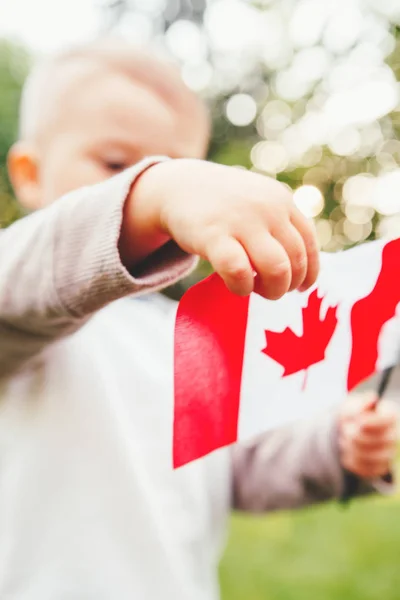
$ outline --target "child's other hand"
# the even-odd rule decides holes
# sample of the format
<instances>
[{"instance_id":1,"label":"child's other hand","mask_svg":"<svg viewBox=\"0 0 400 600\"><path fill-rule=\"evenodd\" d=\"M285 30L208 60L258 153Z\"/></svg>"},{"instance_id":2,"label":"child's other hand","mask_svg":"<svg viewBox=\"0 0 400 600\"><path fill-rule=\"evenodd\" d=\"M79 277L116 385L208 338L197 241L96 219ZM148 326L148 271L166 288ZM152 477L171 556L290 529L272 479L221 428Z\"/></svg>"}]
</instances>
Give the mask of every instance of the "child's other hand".
<instances>
[{"instance_id":1,"label":"child's other hand","mask_svg":"<svg viewBox=\"0 0 400 600\"><path fill-rule=\"evenodd\" d=\"M151 235L164 241L171 238L186 252L198 255L210 261L215 271L219 273L231 291L240 295L246 295L254 290L268 299L277 299L290 290L307 288L315 282L319 266L318 252L313 227L295 206L290 192L284 185L270 178L236 168L222 166L198 160L180 159L160 163L147 170L133 187L125 217L136 230L130 232L130 239L151 249Z\"/></svg>"},{"instance_id":2,"label":"child's other hand","mask_svg":"<svg viewBox=\"0 0 400 600\"><path fill-rule=\"evenodd\" d=\"M393 402L381 400L374 410L377 397L373 392L362 395L352 396L343 403L339 415L339 444L342 466L362 478L375 478L383 476L390 472L396 454L398 423L398 408Z\"/></svg>"}]
</instances>

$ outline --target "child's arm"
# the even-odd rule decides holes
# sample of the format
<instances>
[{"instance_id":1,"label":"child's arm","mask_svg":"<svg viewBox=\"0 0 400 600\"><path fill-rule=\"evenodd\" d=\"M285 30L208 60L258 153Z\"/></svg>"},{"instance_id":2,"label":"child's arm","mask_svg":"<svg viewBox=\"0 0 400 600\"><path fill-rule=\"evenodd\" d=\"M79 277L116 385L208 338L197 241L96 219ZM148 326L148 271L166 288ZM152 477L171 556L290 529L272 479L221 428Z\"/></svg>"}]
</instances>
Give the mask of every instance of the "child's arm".
<instances>
[{"instance_id":1,"label":"child's arm","mask_svg":"<svg viewBox=\"0 0 400 600\"><path fill-rule=\"evenodd\" d=\"M209 260L231 290L240 294L248 294L254 289L268 298L277 298L290 289L310 286L316 279L318 268L318 254L312 227L296 208L290 193L282 184L261 175L194 160L171 160L145 168L144 164L104 183L74 192L4 231L0 236L0 376L9 374L26 360L40 352L46 345L76 330L95 312L107 304L126 295L164 287L184 275L193 263L187 255L196 254Z\"/></svg>"},{"instance_id":2,"label":"child's arm","mask_svg":"<svg viewBox=\"0 0 400 600\"><path fill-rule=\"evenodd\" d=\"M383 402L377 413L373 414L363 409L370 399L368 395L360 401L347 400L338 413L327 413L313 420L301 422L266 433L247 446L236 446L233 450L233 502L236 509L251 511L267 511L295 508L340 497L343 491L344 477L344 468L349 468L364 480L357 493L363 494L375 491L387 491L390 487L378 479L390 471L395 457L397 429L397 408L388 402Z\"/></svg>"},{"instance_id":3,"label":"child's arm","mask_svg":"<svg viewBox=\"0 0 400 600\"><path fill-rule=\"evenodd\" d=\"M118 247L124 207L134 180L150 163L144 163L104 183L72 192L52 205L18 222L0 233L0 377L7 376L20 367L27 360L38 354L50 343L77 330L93 313L114 300L129 294L141 293L164 287L185 275L194 265L194 260L172 243L164 247L162 253L143 264L137 277L133 277L122 263Z\"/></svg>"},{"instance_id":4,"label":"child's arm","mask_svg":"<svg viewBox=\"0 0 400 600\"><path fill-rule=\"evenodd\" d=\"M342 488L343 474L340 464L337 437L337 425L335 415L328 413L318 419L296 423L266 433L260 436L250 445L239 445L233 448L233 503L235 509L257 512L296 508L339 496Z\"/></svg>"}]
</instances>

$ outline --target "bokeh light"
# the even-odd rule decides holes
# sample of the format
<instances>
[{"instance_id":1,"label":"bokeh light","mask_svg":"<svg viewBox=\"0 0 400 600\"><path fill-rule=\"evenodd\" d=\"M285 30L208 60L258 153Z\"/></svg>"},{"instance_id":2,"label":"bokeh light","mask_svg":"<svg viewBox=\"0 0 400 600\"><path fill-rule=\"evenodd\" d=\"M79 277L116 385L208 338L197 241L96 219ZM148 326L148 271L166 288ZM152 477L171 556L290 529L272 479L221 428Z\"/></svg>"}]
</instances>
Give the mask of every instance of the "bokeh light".
<instances>
[{"instance_id":1,"label":"bokeh light","mask_svg":"<svg viewBox=\"0 0 400 600\"><path fill-rule=\"evenodd\" d=\"M271 142L263 141L254 146L251 152L251 159L254 166L259 170L269 174L275 174L284 171L288 162L288 157L284 146L281 143L270 141Z\"/></svg>"},{"instance_id":2,"label":"bokeh light","mask_svg":"<svg viewBox=\"0 0 400 600\"><path fill-rule=\"evenodd\" d=\"M226 104L226 116L233 125L240 126L245 126L250 124L255 118L257 111L257 105L253 98L247 94L236 94L230 98Z\"/></svg>"},{"instance_id":3,"label":"bokeh light","mask_svg":"<svg viewBox=\"0 0 400 600\"><path fill-rule=\"evenodd\" d=\"M320 214L324 206L324 199L321 192L317 187L310 185L303 185L297 189L294 193L294 200L298 208L308 217L315 217Z\"/></svg>"},{"instance_id":4,"label":"bokeh light","mask_svg":"<svg viewBox=\"0 0 400 600\"><path fill-rule=\"evenodd\" d=\"M209 157L213 160L254 170L279 179L295 191L296 202L306 214L315 218L321 249L333 251L379 236L390 236L399 231L400 193L400 3L396 0L275 0L149 0L71 0L55 10L52 0L35 0L34 9L24 0L8 0L7 14L0 11L0 32L15 39L16 31L38 53L90 38L101 29L117 33L138 44L153 43L158 51L177 63L187 84L210 103L214 126L214 133ZM7 180L0 187L3 200L2 221L7 224L17 213ZM79 27L70 28L69 40L65 39L66 26L79 9ZM10 58L7 68L19 82L18 59ZM52 24L51 31L41 17L45 13ZM2 84L2 96L6 97L8 83ZM5 126L10 121L7 110L2 121ZM20 19L22 2L25 8L25 20ZM15 108L17 96L11 99Z\"/></svg>"}]
</instances>

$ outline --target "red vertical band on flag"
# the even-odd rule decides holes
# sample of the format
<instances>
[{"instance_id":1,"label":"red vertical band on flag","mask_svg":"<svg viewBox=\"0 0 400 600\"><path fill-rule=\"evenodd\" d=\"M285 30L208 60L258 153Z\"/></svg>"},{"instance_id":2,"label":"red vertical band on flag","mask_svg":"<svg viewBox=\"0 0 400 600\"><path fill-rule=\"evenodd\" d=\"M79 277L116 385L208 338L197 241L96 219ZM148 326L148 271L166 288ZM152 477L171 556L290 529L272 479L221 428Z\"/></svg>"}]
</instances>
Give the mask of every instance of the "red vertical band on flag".
<instances>
[{"instance_id":1,"label":"red vertical band on flag","mask_svg":"<svg viewBox=\"0 0 400 600\"><path fill-rule=\"evenodd\" d=\"M374 287L370 294L356 302L353 306L351 312L352 350L348 373L347 387L349 391L375 372L378 356L378 344L381 331L386 322L395 316L397 306L400 301L400 238L387 243L383 248L381 269Z\"/></svg>"},{"instance_id":2,"label":"red vertical band on flag","mask_svg":"<svg viewBox=\"0 0 400 600\"><path fill-rule=\"evenodd\" d=\"M214 274L187 292L179 303L175 327L174 371L174 391L175 397L174 420L173 462L175 468L201 457L216 449L236 442L237 434L243 361L249 301L249 297L240 297L229 292L219 275Z\"/></svg>"}]
</instances>

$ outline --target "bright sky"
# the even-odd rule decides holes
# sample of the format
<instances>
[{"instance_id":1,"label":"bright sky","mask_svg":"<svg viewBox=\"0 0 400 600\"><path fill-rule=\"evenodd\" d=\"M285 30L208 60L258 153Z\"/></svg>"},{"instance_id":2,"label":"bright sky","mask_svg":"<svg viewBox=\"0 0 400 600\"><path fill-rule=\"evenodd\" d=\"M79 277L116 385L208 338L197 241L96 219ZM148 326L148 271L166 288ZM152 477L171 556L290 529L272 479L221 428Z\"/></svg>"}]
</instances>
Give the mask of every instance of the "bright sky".
<instances>
[{"instance_id":1,"label":"bright sky","mask_svg":"<svg viewBox=\"0 0 400 600\"><path fill-rule=\"evenodd\" d=\"M21 42L39 53L53 51L61 47L87 40L97 32L99 27L99 12L96 8L96 0L0 0L0 37L5 36Z\"/></svg>"}]
</instances>

